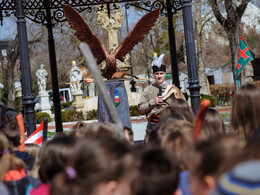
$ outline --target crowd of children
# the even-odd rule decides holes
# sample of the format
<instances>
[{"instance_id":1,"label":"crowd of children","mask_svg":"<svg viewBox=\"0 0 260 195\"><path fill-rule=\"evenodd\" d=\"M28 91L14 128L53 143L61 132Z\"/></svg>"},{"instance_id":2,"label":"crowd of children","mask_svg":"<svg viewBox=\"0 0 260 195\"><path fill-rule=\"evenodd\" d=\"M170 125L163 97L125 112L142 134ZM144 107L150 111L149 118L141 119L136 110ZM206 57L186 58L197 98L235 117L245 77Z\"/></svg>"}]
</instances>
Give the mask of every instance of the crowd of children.
<instances>
[{"instance_id":1,"label":"crowd of children","mask_svg":"<svg viewBox=\"0 0 260 195\"><path fill-rule=\"evenodd\" d=\"M149 136L148 143L142 146L135 146L133 140L133 132L129 127L124 127L125 139L119 139L115 125L110 123L90 123L78 122L71 130L69 134L61 133L57 134L50 140L44 143L42 147L35 144L25 144L25 151L18 151L22 140L16 118L11 119L0 128L0 195L7 195L175 195L225 195L234 194L249 195L260 194L260 119L260 89L252 85L245 85L236 92L232 101L231 122L230 127L225 127L222 117L217 110L210 108L208 111L201 129L200 137L195 139L193 133L195 120L195 116L187 102L183 100L176 100L162 112L160 122Z\"/></svg>"}]
</instances>

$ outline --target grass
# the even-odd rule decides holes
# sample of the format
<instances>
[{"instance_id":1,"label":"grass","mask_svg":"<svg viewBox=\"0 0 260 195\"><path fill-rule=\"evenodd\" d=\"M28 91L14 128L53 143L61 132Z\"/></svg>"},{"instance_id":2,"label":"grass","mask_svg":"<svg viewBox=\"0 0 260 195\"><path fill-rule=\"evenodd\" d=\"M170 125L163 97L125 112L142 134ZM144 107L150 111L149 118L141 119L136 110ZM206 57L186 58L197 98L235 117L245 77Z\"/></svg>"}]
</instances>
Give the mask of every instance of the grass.
<instances>
[{"instance_id":1,"label":"grass","mask_svg":"<svg viewBox=\"0 0 260 195\"><path fill-rule=\"evenodd\" d=\"M229 113L222 113L221 115L224 121L224 123L226 131L228 131L230 127L231 114Z\"/></svg>"},{"instance_id":2,"label":"grass","mask_svg":"<svg viewBox=\"0 0 260 195\"><path fill-rule=\"evenodd\" d=\"M50 138L54 137L56 134L56 132L48 132L47 137ZM70 131L64 131L64 133L68 134Z\"/></svg>"},{"instance_id":3,"label":"grass","mask_svg":"<svg viewBox=\"0 0 260 195\"><path fill-rule=\"evenodd\" d=\"M231 116L231 114L229 113L222 113L221 115L225 123L226 122L230 122Z\"/></svg>"}]
</instances>

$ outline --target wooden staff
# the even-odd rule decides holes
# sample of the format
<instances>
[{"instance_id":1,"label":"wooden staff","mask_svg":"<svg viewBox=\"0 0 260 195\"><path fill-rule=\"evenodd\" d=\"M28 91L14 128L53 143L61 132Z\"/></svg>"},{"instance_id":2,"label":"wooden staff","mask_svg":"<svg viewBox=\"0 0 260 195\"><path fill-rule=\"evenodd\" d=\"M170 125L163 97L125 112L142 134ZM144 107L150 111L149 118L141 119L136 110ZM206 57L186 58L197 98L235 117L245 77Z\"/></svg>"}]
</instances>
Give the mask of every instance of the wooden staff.
<instances>
[{"instance_id":1,"label":"wooden staff","mask_svg":"<svg viewBox=\"0 0 260 195\"><path fill-rule=\"evenodd\" d=\"M210 105L210 101L206 99L202 101L198 112L197 115L195 124L193 134L195 139L199 139L200 135L201 129L203 125L204 120L206 116L206 114Z\"/></svg>"},{"instance_id":2,"label":"wooden staff","mask_svg":"<svg viewBox=\"0 0 260 195\"><path fill-rule=\"evenodd\" d=\"M18 125L19 125L21 140L22 138L21 144L19 146L19 151L24 151L25 145L24 140L25 142L25 132L24 127L23 118L21 114L18 114L16 117Z\"/></svg>"}]
</instances>

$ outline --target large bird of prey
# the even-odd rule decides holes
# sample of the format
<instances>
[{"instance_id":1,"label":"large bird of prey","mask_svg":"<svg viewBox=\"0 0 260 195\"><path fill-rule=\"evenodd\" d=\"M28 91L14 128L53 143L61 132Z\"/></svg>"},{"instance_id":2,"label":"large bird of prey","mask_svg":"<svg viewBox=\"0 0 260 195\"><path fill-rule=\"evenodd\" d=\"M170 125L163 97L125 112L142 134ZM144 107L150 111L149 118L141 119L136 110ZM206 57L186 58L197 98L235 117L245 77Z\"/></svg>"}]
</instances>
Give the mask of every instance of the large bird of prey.
<instances>
[{"instance_id":1,"label":"large bird of prey","mask_svg":"<svg viewBox=\"0 0 260 195\"><path fill-rule=\"evenodd\" d=\"M89 46L93 54L97 61L97 64L100 64L104 59L106 62L106 66L103 71L103 74L107 79L111 79L114 73L118 71L116 63L116 59L118 59L124 63L124 56L132 50L134 46L144 39L144 34L148 34L148 33L154 25L160 13L159 9L154 10L143 16L128 35L120 44L111 55L108 50L100 40L93 32L89 27L84 20L71 6L64 4L63 7L65 15L69 24L72 29L76 31L75 34L81 42L86 42Z\"/></svg>"}]
</instances>

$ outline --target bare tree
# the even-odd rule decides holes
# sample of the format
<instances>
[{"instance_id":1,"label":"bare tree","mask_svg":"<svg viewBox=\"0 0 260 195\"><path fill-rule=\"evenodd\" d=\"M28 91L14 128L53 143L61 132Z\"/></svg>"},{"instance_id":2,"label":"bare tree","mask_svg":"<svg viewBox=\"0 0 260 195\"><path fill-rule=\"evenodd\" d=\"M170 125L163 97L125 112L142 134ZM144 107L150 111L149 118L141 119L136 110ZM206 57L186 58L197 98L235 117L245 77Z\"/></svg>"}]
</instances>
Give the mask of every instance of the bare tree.
<instances>
[{"instance_id":1,"label":"bare tree","mask_svg":"<svg viewBox=\"0 0 260 195\"><path fill-rule=\"evenodd\" d=\"M15 75L15 70L17 59L18 59L20 54L19 51L18 37L16 35L15 40L16 41L12 41L8 42L10 43L7 50L7 62L4 73L5 73L5 86L7 94L7 106L10 107L14 108L15 106L15 89L14 85Z\"/></svg>"},{"instance_id":2,"label":"bare tree","mask_svg":"<svg viewBox=\"0 0 260 195\"><path fill-rule=\"evenodd\" d=\"M239 45L239 41L240 27L241 19L248 4L251 0L242 0L240 4L237 0L224 0L224 5L226 13L226 15L225 15L221 13L220 4L218 0L209 0L211 6L214 14L217 20L221 25L224 29L227 34L229 42L231 52L232 66L232 70L234 79L235 81L235 69L237 62L238 51Z\"/></svg>"},{"instance_id":3,"label":"bare tree","mask_svg":"<svg viewBox=\"0 0 260 195\"><path fill-rule=\"evenodd\" d=\"M195 3L196 14L195 21L195 35L197 54L197 58L198 72L201 88L201 90L200 90L202 94L210 94L210 89L209 91L208 83L205 71L204 54L203 48L204 42L203 30L205 25L209 22L212 17L209 17L209 15L211 12L212 11L207 11L207 12L203 17L201 13L201 6L206 3L201 0L196 0Z\"/></svg>"}]
</instances>

